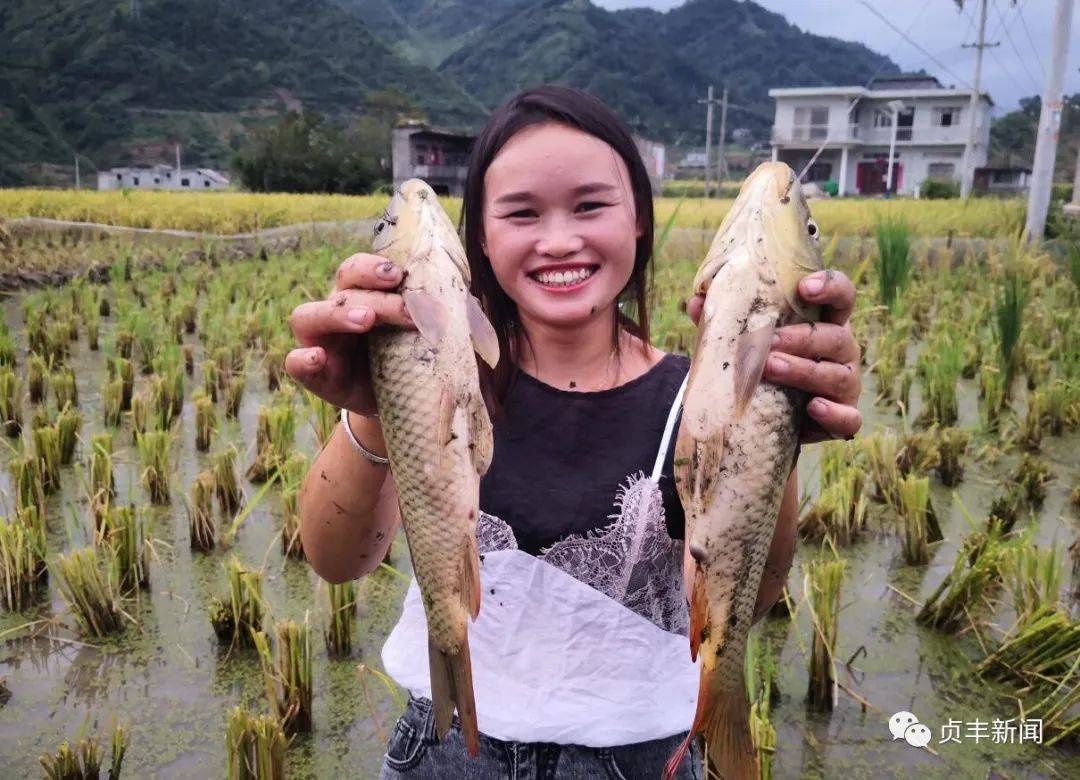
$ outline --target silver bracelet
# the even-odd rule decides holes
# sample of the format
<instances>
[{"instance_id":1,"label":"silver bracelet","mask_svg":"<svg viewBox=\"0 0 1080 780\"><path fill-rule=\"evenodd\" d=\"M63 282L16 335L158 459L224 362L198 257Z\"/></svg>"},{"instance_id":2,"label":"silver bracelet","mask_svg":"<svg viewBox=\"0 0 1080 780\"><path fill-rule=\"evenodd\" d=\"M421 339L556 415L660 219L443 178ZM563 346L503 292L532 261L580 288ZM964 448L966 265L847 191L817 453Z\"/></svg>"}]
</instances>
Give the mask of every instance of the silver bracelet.
<instances>
[{"instance_id":1,"label":"silver bracelet","mask_svg":"<svg viewBox=\"0 0 1080 780\"><path fill-rule=\"evenodd\" d=\"M349 423L347 409L341 408L341 422L346 432L348 440L353 448L364 457L373 463L380 465L388 465L390 462L388 458L376 454L365 448L356 438Z\"/></svg>"}]
</instances>

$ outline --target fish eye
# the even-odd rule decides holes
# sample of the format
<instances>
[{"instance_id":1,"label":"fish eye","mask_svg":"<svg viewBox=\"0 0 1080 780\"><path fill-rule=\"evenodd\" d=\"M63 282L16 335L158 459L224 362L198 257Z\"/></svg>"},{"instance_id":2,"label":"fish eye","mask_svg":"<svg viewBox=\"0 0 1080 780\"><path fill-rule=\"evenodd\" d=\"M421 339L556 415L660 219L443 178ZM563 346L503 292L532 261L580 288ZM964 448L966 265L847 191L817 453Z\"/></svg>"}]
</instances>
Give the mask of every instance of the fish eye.
<instances>
[{"instance_id":1,"label":"fish eye","mask_svg":"<svg viewBox=\"0 0 1080 780\"><path fill-rule=\"evenodd\" d=\"M807 224L807 228L808 234L812 237L816 237L818 233L818 228L815 222L811 220Z\"/></svg>"},{"instance_id":2,"label":"fish eye","mask_svg":"<svg viewBox=\"0 0 1080 780\"><path fill-rule=\"evenodd\" d=\"M386 226L385 221L381 220L375 224L374 229L374 235L378 236Z\"/></svg>"}]
</instances>

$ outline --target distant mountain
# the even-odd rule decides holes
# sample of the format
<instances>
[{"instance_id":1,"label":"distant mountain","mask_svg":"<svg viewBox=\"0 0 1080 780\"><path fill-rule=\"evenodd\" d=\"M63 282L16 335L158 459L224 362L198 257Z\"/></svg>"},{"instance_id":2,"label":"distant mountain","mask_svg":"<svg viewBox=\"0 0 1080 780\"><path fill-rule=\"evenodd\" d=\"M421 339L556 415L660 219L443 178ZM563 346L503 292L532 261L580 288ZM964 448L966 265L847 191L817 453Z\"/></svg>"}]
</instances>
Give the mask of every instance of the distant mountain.
<instances>
[{"instance_id":1,"label":"distant mountain","mask_svg":"<svg viewBox=\"0 0 1080 780\"><path fill-rule=\"evenodd\" d=\"M643 8L608 12L585 0L541 0L494 20L441 64L439 69L489 106L496 105L523 85L549 81L568 83L594 91L644 131L670 141L690 132L700 133L705 109L695 101L705 97L708 85L729 86L731 103L741 106L729 115L729 126L744 126L761 131L772 123L772 102L766 94L770 87L865 83L873 73L890 74L900 72L894 63L862 45L804 33L781 17L751 2L732 0L692 0L666 13Z\"/></svg>"},{"instance_id":2,"label":"distant mountain","mask_svg":"<svg viewBox=\"0 0 1080 780\"><path fill-rule=\"evenodd\" d=\"M159 148L172 139L184 141L186 161L223 165L246 129L287 108L302 106L335 115L358 114L368 94L394 86L432 118L447 124L472 125L482 119L482 106L446 77L391 51L354 13L329 0L144 0L138 3L113 0L6 0L0 8L0 174L0 184L19 179L20 161L69 162L76 150L102 165L161 156Z\"/></svg>"},{"instance_id":3,"label":"distant mountain","mask_svg":"<svg viewBox=\"0 0 1080 780\"><path fill-rule=\"evenodd\" d=\"M379 94L400 94L438 124L476 129L488 111L521 87L546 82L568 83L592 90L615 108L637 131L669 141L698 140L705 108L697 103L709 85L731 88L730 128L748 127L763 135L772 121L768 87L864 83L873 72L897 73L896 65L861 45L808 34L749 1L693 0L667 13L638 8L610 13L585 0L111 0L3 0L0 13L0 186L40 179L46 164L70 167L76 151L98 166L170 160L172 143L182 143L185 163L225 167L250 130L293 108L308 108L341 118L358 116ZM58 168L59 180L69 180L70 169Z\"/></svg>"}]
</instances>

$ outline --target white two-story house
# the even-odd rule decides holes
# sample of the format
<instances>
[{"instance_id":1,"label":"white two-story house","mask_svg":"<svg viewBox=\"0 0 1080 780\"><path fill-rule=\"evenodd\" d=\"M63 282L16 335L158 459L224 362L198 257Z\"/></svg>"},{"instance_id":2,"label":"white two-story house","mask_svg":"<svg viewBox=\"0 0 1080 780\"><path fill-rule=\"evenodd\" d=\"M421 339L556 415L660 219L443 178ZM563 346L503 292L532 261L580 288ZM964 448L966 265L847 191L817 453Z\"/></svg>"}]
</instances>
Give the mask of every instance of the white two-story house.
<instances>
[{"instance_id":1,"label":"white two-story house","mask_svg":"<svg viewBox=\"0 0 1080 780\"><path fill-rule=\"evenodd\" d=\"M786 162L799 173L823 143L825 147L803 180L814 182L836 181L840 195L885 193L887 180L887 165L895 113L897 120L892 189L893 193L915 194L926 177L959 181L969 132L970 91L943 87L936 78L918 75L874 79L869 86L787 88L771 89L768 94L777 101L772 136L772 159ZM973 153L975 168L986 165L992 100L984 92L977 103L976 142Z\"/></svg>"}]
</instances>

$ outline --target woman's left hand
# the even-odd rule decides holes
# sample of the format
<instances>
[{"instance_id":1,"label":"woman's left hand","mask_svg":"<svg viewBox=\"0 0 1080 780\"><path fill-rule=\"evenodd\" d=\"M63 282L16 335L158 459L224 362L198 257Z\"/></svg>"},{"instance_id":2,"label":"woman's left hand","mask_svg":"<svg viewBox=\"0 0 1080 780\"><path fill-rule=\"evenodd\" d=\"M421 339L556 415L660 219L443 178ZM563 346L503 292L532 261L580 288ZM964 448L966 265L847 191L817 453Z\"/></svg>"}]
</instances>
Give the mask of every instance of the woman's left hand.
<instances>
[{"instance_id":1,"label":"woman's left hand","mask_svg":"<svg viewBox=\"0 0 1080 780\"><path fill-rule=\"evenodd\" d=\"M771 354L764 369L763 378L771 382L801 389L812 394L807 408L809 419L800 439L805 443L831 439L850 439L859 431L862 420L857 404L861 389L860 350L850 330L849 320L854 307L855 289L849 278L840 271L828 269L803 277L797 290L804 301L821 306L822 321L781 327L775 333ZM687 311L695 322L699 321L704 296L696 296L688 302Z\"/></svg>"}]
</instances>

